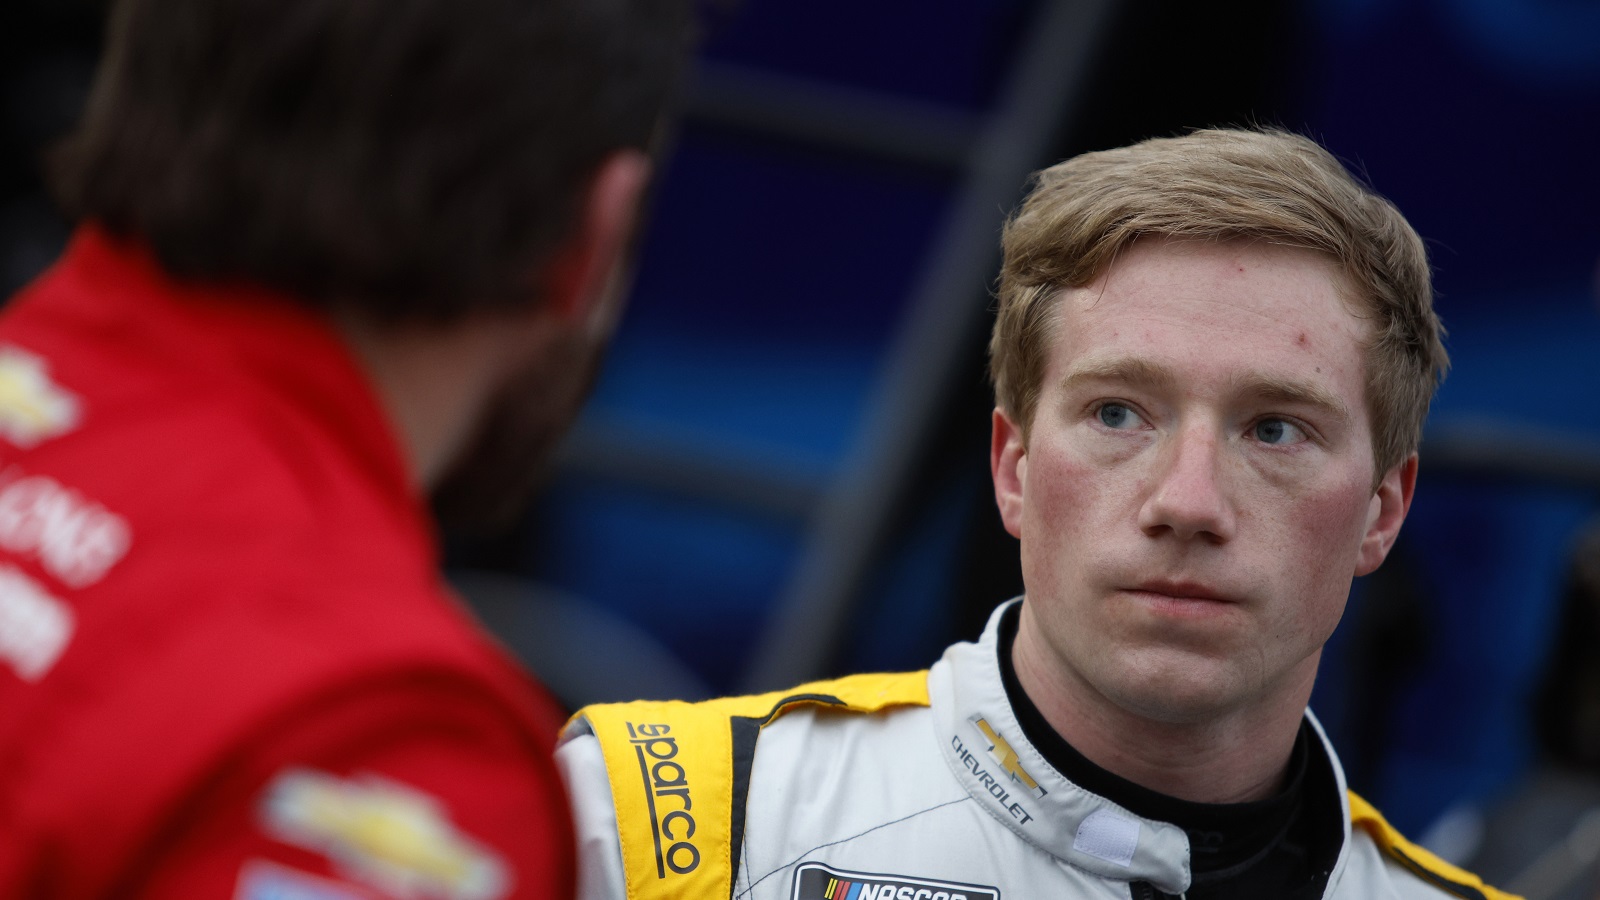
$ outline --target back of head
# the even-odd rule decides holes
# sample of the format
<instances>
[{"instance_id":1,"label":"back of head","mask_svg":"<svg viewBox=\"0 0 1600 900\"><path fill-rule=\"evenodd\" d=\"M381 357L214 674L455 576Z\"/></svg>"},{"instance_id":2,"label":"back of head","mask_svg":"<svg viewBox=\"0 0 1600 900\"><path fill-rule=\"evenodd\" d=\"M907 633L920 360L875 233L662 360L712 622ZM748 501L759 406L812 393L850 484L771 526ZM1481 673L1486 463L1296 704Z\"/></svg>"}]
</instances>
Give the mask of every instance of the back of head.
<instances>
[{"instance_id":1,"label":"back of head","mask_svg":"<svg viewBox=\"0 0 1600 900\"><path fill-rule=\"evenodd\" d=\"M1393 205L1361 184L1328 152L1308 139L1280 131L1204 130L1180 137L1148 140L1132 146L1078 156L1038 173L1030 194L1004 230L998 317L990 344L991 370L999 404L1027 431L1038 399L1052 329L1054 302L1062 290L1087 286L1109 269L1121 251L1143 236L1190 240L1258 240L1319 251L1334 259L1346 278L1352 312L1373 322L1367 357L1367 393L1379 476L1415 450L1433 393L1448 364L1440 324L1432 306L1431 275L1422 241Z\"/></svg>"},{"instance_id":2,"label":"back of head","mask_svg":"<svg viewBox=\"0 0 1600 900\"><path fill-rule=\"evenodd\" d=\"M451 321L479 309L525 307L536 300L535 273L566 234L591 171L613 150L650 147L679 81L689 39L689 0L122 0L113 15L107 50L82 125L55 153L52 172L57 194L70 212L146 242L169 272L182 278L248 280L291 293L312 306L351 308L378 321Z\"/></svg>"}]
</instances>

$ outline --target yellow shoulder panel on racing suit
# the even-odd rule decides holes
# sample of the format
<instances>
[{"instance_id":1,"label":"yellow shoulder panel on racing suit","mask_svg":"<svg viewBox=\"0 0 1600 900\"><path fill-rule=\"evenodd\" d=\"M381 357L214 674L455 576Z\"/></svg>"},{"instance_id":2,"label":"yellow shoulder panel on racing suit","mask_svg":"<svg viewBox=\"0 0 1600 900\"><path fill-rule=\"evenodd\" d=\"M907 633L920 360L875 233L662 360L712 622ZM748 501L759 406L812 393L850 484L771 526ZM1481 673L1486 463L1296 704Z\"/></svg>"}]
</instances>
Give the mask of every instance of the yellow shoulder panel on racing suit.
<instances>
[{"instance_id":1,"label":"yellow shoulder panel on racing suit","mask_svg":"<svg viewBox=\"0 0 1600 900\"><path fill-rule=\"evenodd\" d=\"M817 706L849 712L870 713L895 706L929 706L927 671L907 673L859 675L807 684L788 690L700 702L650 701L592 706L578 712L600 743L612 787L629 900L730 897L742 847L746 798L756 738L761 728L788 711L802 706Z\"/></svg>"},{"instance_id":2,"label":"yellow shoulder panel on racing suit","mask_svg":"<svg viewBox=\"0 0 1600 900\"><path fill-rule=\"evenodd\" d=\"M1486 885L1480 878L1441 859L1429 851L1409 841L1388 823L1372 805L1351 790L1349 796L1352 826L1364 828L1382 852L1418 877L1440 889L1468 900L1523 900L1517 896Z\"/></svg>"}]
</instances>

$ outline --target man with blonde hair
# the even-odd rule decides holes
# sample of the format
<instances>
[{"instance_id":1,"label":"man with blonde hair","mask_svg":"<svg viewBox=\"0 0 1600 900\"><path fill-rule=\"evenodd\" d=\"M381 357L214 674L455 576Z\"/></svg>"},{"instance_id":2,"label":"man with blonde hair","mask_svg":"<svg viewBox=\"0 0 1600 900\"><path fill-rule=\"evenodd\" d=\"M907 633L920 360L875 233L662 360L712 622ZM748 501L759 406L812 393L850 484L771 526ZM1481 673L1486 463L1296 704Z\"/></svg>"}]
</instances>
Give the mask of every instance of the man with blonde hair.
<instances>
[{"instance_id":1,"label":"man with blonde hair","mask_svg":"<svg viewBox=\"0 0 1600 900\"><path fill-rule=\"evenodd\" d=\"M990 462L1001 519L1020 544L1026 595L997 608L979 642L955 644L928 673L857 676L763 696L696 704L642 703L590 708L570 725L559 757L578 806L584 896L938 900L1014 897L1201 898L1497 898L1506 896L1409 843L1346 786L1336 755L1307 706L1322 648L1340 618L1354 577L1377 569L1398 535L1416 484L1418 434L1446 362L1423 244L1401 215L1311 140L1280 132L1211 130L1078 157L1043 171L1007 228L990 365L997 393Z\"/></svg>"}]
</instances>

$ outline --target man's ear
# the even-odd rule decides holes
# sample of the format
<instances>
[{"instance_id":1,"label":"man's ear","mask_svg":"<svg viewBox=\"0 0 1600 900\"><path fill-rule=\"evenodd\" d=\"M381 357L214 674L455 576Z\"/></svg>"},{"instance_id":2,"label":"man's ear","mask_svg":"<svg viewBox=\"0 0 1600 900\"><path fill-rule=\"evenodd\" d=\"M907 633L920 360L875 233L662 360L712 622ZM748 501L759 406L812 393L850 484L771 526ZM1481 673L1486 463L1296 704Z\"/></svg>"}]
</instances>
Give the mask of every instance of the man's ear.
<instances>
[{"instance_id":1,"label":"man's ear","mask_svg":"<svg viewBox=\"0 0 1600 900\"><path fill-rule=\"evenodd\" d=\"M1358 552L1356 576L1366 575L1377 569L1389 553L1411 505L1418 466L1418 455L1412 452L1406 459L1389 470L1380 482L1370 502L1367 528Z\"/></svg>"},{"instance_id":2,"label":"man's ear","mask_svg":"<svg viewBox=\"0 0 1600 900\"><path fill-rule=\"evenodd\" d=\"M642 195L650 178L651 162L647 154L635 149L620 149L607 156L596 168L579 202L569 235L558 246L548 264L542 281L546 309L569 323L594 323L601 328L608 328L613 317L618 276L626 264Z\"/></svg>"},{"instance_id":3,"label":"man's ear","mask_svg":"<svg viewBox=\"0 0 1600 900\"><path fill-rule=\"evenodd\" d=\"M1002 409L997 408L992 412L991 472L997 505L1005 528L1014 537L1021 538L1026 470L1026 448L1022 431Z\"/></svg>"}]
</instances>

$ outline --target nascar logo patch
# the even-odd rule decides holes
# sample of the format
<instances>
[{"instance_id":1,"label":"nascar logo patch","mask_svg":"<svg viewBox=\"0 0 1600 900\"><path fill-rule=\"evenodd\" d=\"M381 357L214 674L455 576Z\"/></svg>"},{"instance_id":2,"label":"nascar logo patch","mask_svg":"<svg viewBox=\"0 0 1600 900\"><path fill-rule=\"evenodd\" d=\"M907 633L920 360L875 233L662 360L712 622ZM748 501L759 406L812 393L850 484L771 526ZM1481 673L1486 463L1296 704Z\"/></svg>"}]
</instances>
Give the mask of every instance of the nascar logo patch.
<instances>
[{"instance_id":1,"label":"nascar logo patch","mask_svg":"<svg viewBox=\"0 0 1600 900\"><path fill-rule=\"evenodd\" d=\"M1001 891L994 887L877 873L864 873L836 870L818 863L803 863L795 870L793 900L999 900Z\"/></svg>"}]
</instances>

